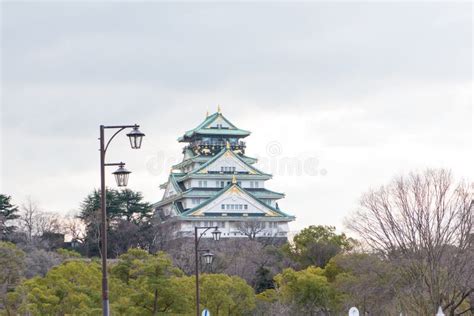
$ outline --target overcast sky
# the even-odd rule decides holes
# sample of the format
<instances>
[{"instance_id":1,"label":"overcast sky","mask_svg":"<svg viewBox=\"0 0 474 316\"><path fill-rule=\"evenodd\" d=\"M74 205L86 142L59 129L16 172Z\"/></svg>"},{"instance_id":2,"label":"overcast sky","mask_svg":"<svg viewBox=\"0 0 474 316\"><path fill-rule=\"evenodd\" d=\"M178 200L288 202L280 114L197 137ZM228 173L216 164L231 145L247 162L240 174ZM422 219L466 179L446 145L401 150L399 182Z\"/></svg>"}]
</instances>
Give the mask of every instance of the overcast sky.
<instances>
[{"instance_id":1,"label":"overcast sky","mask_svg":"<svg viewBox=\"0 0 474 316\"><path fill-rule=\"evenodd\" d=\"M100 124L140 124L146 135L142 150L130 150L125 135L116 138L108 154L109 161L125 161L132 172L128 188L142 191L147 201L156 202L163 196L158 186L165 181L171 165L181 159L181 147L176 138L203 121L207 109L212 113L221 104L224 115L240 128L253 131L247 139L247 155L260 158L260 168L275 174L267 184L268 189L287 193L279 207L297 218L290 229L297 230L310 224L331 224L343 230L343 218L357 207L358 199L363 192L388 182L396 175L429 167L450 167L456 176L473 179L472 87L472 4L468 3L314 3L298 4L272 3L212 4L128 3L110 2L94 3L2 2L1 163L1 192L13 196L14 203L21 204L30 195L43 210L67 213L77 210L83 198L99 185L98 133ZM285 167L290 164L301 169L290 170ZM107 184L115 185L109 175Z\"/></svg>"}]
</instances>

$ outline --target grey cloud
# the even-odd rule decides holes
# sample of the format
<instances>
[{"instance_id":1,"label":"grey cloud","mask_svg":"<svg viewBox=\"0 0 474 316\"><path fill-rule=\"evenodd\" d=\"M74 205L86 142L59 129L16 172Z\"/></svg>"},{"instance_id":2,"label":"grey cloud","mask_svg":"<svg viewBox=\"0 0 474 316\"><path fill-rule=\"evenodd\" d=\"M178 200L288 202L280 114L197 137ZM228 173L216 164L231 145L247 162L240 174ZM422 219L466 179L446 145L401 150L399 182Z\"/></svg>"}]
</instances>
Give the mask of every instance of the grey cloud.
<instances>
[{"instance_id":1,"label":"grey cloud","mask_svg":"<svg viewBox=\"0 0 474 316\"><path fill-rule=\"evenodd\" d=\"M265 142L279 140L289 156L313 150L323 153L320 164L328 170L328 177L291 177L276 175L271 187L278 191L286 191L288 198L283 205L302 219L298 227L310 222L338 223L354 202L356 196L370 185L382 182L400 170L435 164L451 166L461 175L467 173L471 122L472 91L466 89L472 82L472 3L312 3L174 4L170 3L72 2L13 3L5 1L2 5L2 190L21 199L28 194L41 198L44 207L63 211L76 208L85 193L97 185L97 133L99 124L140 123L147 135L146 145L141 152L128 151L125 139L120 138L111 150L109 158L124 160L134 172L133 188L143 191L148 201L159 199L158 184L164 180L170 163L160 163L161 172L147 170L147 163L159 154L167 158L179 156L181 145L176 142L178 135L202 121L206 108L213 112L217 103L223 104L224 113L239 126L253 131L248 141L250 155L265 155ZM311 202L306 197L320 194L321 198ZM343 201L337 206L333 201Z\"/></svg>"}]
</instances>

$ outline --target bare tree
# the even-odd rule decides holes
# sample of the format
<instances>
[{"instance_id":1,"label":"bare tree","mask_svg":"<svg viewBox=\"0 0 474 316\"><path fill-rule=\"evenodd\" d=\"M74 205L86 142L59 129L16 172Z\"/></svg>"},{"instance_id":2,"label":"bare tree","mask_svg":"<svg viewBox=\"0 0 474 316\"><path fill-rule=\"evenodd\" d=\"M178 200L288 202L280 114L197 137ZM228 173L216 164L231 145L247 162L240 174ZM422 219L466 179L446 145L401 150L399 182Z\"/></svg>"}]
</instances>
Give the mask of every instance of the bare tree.
<instances>
[{"instance_id":1,"label":"bare tree","mask_svg":"<svg viewBox=\"0 0 474 316\"><path fill-rule=\"evenodd\" d=\"M246 221L236 222L235 225L236 229L241 233L249 238L249 239L254 240L261 231L262 233L265 229L265 223L260 221L254 220L250 220Z\"/></svg>"},{"instance_id":2,"label":"bare tree","mask_svg":"<svg viewBox=\"0 0 474 316\"><path fill-rule=\"evenodd\" d=\"M473 262L473 211L468 186L463 182L455 184L449 170L428 170L422 173L412 173L405 177L397 178L387 186L369 192L362 197L359 210L347 220L346 226L360 236L369 247L381 254L388 260L396 264L405 283L403 291L397 295L405 309L423 315L432 314L440 304L451 315L458 315L473 310L468 307L461 311L463 304L474 289Z\"/></svg>"},{"instance_id":3,"label":"bare tree","mask_svg":"<svg viewBox=\"0 0 474 316\"><path fill-rule=\"evenodd\" d=\"M59 214L46 212L42 211L34 201L29 197L28 197L25 203L22 204L20 214L18 219L20 228L22 230L26 233L27 239L28 242L32 242L35 237L41 237L46 233L50 233L59 234L63 233L63 219Z\"/></svg>"},{"instance_id":4,"label":"bare tree","mask_svg":"<svg viewBox=\"0 0 474 316\"><path fill-rule=\"evenodd\" d=\"M68 216L63 219L63 221L62 226L65 233L70 236L72 240L78 240L83 241L84 238L85 228L83 221L76 216Z\"/></svg>"},{"instance_id":5,"label":"bare tree","mask_svg":"<svg viewBox=\"0 0 474 316\"><path fill-rule=\"evenodd\" d=\"M34 234L35 234L36 222L37 218L41 212L36 203L32 199L31 197L28 197L26 202L21 205L21 212L19 217L20 227L26 232L27 236L28 242L31 242Z\"/></svg>"},{"instance_id":6,"label":"bare tree","mask_svg":"<svg viewBox=\"0 0 474 316\"><path fill-rule=\"evenodd\" d=\"M154 217L151 221L151 226L152 226L150 231L151 235L151 247L150 251L154 252L159 251L166 251L170 250L170 244L176 237L176 233L179 229L179 223L175 221L171 220L165 221L161 221Z\"/></svg>"},{"instance_id":7,"label":"bare tree","mask_svg":"<svg viewBox=\"0 0 474 316\"><path fill-rule=\"evenodd\" d=\"M63 219L59 214L39 211L34 220L35 232L37 236L42 236L46 233L55 233L59 234L63 233L64 229L63 224Z\"/></svg>"}]
</instances>

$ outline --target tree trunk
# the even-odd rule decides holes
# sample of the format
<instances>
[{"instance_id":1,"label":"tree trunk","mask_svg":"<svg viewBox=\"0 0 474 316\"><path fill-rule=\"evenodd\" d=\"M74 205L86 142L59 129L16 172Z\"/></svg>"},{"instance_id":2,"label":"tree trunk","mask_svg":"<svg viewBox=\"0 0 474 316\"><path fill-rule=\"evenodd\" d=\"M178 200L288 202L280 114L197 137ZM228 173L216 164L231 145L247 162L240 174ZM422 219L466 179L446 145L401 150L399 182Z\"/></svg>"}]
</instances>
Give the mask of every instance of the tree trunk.
<instances>
[{"instance_id":1,"label":"tree trunk","mask_svg":"<svg viewBox=\"0 0 474 316\"><path fill-rule=\"evenodd\" d=\"M155 316L157 315L158 311L157 301L158 299L158 289L155 289L154 293L153 310L152 315Z\"/></svg>"}]
</instances>

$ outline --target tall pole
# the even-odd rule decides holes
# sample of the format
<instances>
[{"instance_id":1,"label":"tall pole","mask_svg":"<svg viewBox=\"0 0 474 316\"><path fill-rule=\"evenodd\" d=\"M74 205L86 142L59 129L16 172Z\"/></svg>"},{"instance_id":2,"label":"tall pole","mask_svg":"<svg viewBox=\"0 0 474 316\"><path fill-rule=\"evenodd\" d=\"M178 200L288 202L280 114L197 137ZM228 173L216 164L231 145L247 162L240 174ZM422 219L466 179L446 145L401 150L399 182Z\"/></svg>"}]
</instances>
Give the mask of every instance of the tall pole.
<instances>
[{"instance_id":1,"label":"tall pole","mask_svg":"<svg viewBox=\"0 0 474 316\"><path fill-rule=\"evenodd\" d=\"M196 316L200 316L200 302L199 283L199 275L198 256L198 227L195 227L195 253L195 268L196 288Z\"/></svg>"},{"instance_id":2,"label":"tall pole","mask_svg":"<svg viewBox=\"0 0 474 316\"><path fill-rule=\"evenodd\" d=\"M100 163L101 185L101 195L100 193L101 201L101 245L102 267L102 294L103 316L109 316L109 307L108 290L107 267L107 228L106 205L106 198L105 175L105 160L104 127L102 124L100 127Z\"/></svg>"}]
</instances>

